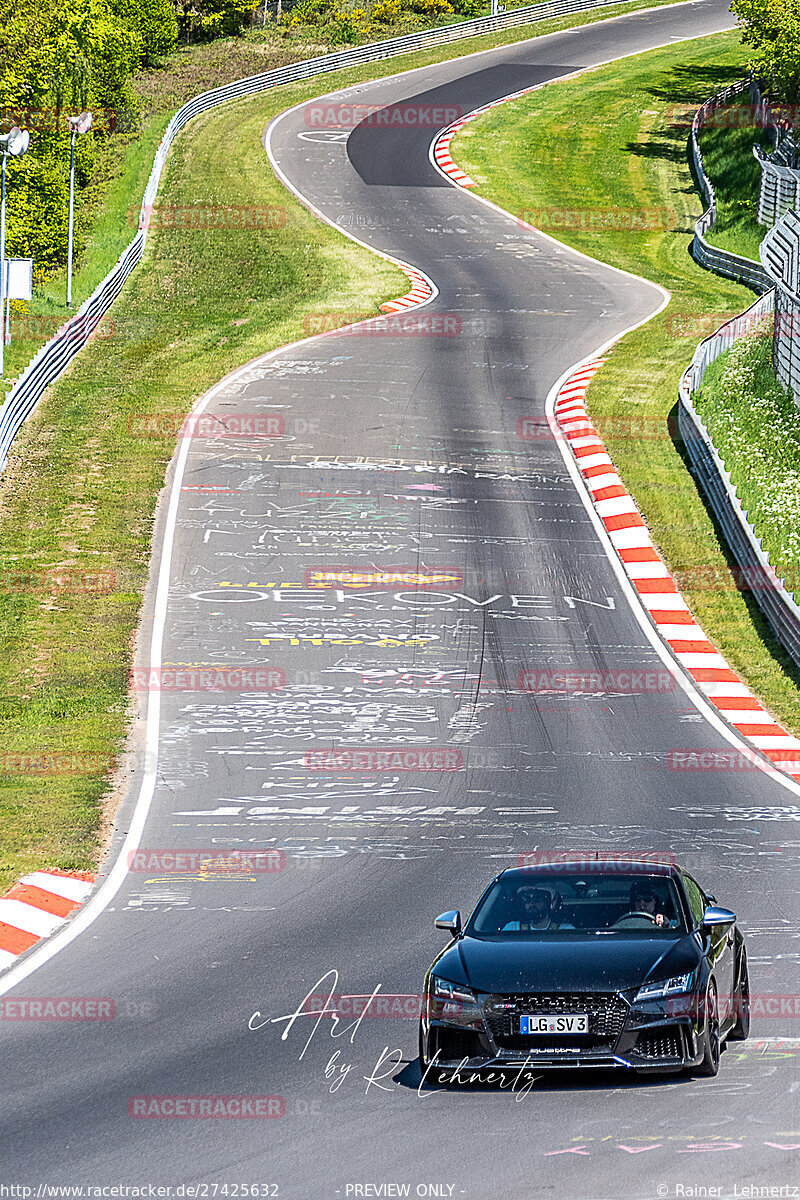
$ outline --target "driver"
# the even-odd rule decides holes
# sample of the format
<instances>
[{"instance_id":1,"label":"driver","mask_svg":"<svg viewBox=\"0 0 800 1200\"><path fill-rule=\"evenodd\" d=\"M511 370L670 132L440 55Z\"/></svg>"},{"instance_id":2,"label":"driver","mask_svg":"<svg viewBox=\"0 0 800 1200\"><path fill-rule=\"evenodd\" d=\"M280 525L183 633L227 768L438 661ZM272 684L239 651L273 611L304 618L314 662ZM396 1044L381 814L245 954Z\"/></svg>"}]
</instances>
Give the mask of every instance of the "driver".
<instances>
[{"instance_id":1,"label":"driver","mask_svg":"<svg viewBox=\"0 0 800 1200\"><path fill-rule=\"evenodd\" d=\"M641 912L652 916L655 924L660 927L673 927L677 925L677 920L670 920L663 910L663 902L651 883L645 879L638 879L631 885L630 897L631 912Z\"/></svg>"},{"instance_id":2,"label":"driver","mask_svg":"<svg viewBox=\"0 0 800 1200\"><path fill-rule=\"evenodd\" d=\"M521 913L521 919L509 922L503 926L502 931L518 931L568 929L575 928L570 925L560 924L552 919L553 895L548 889L533 886L529 884L519 887L515 897L515 906Z\"/></svg>"}]
</instances>

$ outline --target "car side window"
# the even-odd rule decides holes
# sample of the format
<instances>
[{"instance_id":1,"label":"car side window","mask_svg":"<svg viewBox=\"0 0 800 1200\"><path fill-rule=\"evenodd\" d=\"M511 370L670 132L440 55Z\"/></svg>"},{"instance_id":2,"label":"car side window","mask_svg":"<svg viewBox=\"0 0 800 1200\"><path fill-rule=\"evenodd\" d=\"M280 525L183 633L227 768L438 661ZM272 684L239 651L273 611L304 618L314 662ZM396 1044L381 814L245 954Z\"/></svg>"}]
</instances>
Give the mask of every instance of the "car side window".
<instances>
[{"instance_id":1,"label":"car side window","mask_svg":"<svg viewBox=\"0 0 800 1200\"><path fill-rule=\"evenodd\" d=\"M705 909L705 900L702 891L693 879L687 875L683 875L683 883L693 920L693 924L697 925L701 923Z\"/></svg>"}]
</instances>

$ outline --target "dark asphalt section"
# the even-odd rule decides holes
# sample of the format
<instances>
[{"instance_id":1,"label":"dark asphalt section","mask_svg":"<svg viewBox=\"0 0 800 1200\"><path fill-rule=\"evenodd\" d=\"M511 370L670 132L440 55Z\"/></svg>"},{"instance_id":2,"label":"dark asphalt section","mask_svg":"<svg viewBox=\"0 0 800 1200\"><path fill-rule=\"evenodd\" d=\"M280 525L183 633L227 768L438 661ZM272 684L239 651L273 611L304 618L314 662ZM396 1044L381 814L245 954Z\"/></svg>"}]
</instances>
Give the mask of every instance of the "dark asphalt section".
<instances>
[{"instance_id":1,"label":"dark asphalt section","mask_svg":"<svg viewBox=\"0 0 800 1200\"><path fill-rule=\"evenodd\" d=\"M112 996L118 1016L104 1024L0 1021L5 1088L0 1108L1 1181L25 1184L277 1184L280 1197L346 1197L355 1185L410 1184L410 1195L616 1197L675 1195L675 1184L791 1183L792 1144L800 1140L796 1091L797 1017L759 1023L753 1041L726 1051L719 1079L642 1082L616 1077L548 1076L527 1093L469 1089L417 1094L415 1021L375 1017L346 1032L296 1024L247 1029L251 1015L289 1016L333 969L338 994L415 993L441 941L431 919L451 905L468 910L493 873L537 848L673 852L738 913L748 936L754 991L797 993L797 795L755 773L681 775L666 769L669 748L727 745L679 689L630 696L531 694L517 688L518 672L537 666L662 668L661 661L634 617L553 440L517 437L520 417L542 417L547 392L569 365L659 306L656 290L568 252L444 183L427 162L432 130L412 135L358 129L345 144L313 139L301 108L277 122L272 142L280 169L328 217L373 246L428 271L441 293L423 313L458 314L463 332L454 337L325 336L257 361L227 381L211 407L220 415L279 414L286 428L281 439L197 440L192 446L179 513L165 645L164 664L280 667L284 688L244 694L163 693L158 786L143 846L283 850L286 870L241 879L134 873L91 928L15 990L14 996ZM619 55L725 26L725 5L704 3L659 10L540 39L341 93L371 104L449 102L468 110L523 86ZM280 1094L287 1114L277 1120L139 1120L127 1116L131 1096ZM459 750L465 770L449 773L315 772L305 765L309 751L365 747ZM309 568L388 566L460 572L464 582L443 593L385 589L317 593L302 587ZM130 796L118 821L117 841L128 827Z\"/></svg>"}]
</instances>

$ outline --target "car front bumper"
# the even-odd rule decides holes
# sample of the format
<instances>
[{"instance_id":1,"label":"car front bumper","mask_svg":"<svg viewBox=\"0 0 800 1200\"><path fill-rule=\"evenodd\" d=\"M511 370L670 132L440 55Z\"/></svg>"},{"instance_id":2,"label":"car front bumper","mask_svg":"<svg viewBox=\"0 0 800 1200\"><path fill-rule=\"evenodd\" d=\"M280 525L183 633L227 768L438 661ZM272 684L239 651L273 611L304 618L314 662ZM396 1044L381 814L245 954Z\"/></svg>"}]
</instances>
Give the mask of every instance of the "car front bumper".
<instances>
[{"instance_id":1,"label":"car front bumper","mask_svg":"<svg viewBox=\"0 0 800 1200\"><path fill-rule=\"evenodd\" d=\"M548 1069L579 1068L677 1071L697 1064L702 1057L702 1023L694 1019L691 1003L683 1015L677 1015L663 1000L635 1006L620 993L608 999L614 1006L614 1020L605 1018L600 1005L595 1004L596 1013L590 1018L590 1034L555 1038L527 1038L513 1034L513 1024L525 1007L524 1002L510 1014L505 1029L483 1000L480 1004L482 1019L471 1022L422 1018L423 1061L439 1070L468 1069L517 1069L521 1067Z\"/></svg>"}]
</instances>

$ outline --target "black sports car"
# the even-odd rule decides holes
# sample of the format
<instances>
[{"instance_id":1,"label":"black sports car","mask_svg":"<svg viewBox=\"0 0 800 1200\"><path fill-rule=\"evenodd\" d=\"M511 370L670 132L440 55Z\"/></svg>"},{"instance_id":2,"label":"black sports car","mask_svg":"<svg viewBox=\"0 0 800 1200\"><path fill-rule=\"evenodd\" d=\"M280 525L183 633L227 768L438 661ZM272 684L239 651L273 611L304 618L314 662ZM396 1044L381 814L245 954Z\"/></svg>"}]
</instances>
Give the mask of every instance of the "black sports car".
<instances>
[{"instance_id":1,"label":"black sports car","mask_svg":"<svg viewBox=\"0 0 800 1200\"><path fill-rule=\"evenodd\" d=\"M688 1070L701 1075L716 1075L724 1039L744 1040L749 1034L749 987L745 946L733 912L718 906L687 872L672 863L598 858L542 863L504 871L489 884L463 928L458 910L444 913L434 923L454 938L427 971L420 1029L420 1063L430 1082L452 1078L452 1069L591 1066L653 1072Z\"/></svg>"}]
</instances>

